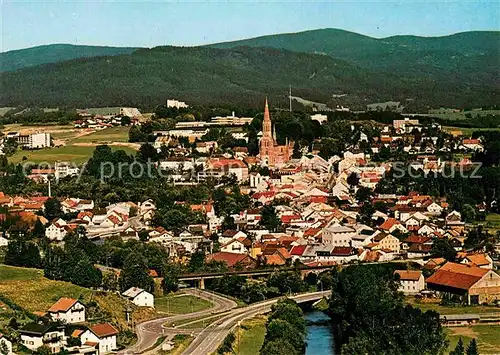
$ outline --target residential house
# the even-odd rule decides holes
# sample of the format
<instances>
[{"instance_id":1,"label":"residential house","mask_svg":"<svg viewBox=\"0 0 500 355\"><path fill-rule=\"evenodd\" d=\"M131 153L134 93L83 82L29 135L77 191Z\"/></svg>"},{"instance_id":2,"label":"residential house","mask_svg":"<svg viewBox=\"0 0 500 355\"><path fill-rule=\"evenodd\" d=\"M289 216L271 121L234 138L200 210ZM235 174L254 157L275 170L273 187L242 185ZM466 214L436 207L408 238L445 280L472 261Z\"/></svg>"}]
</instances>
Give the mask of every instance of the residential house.
<instances>
[{"instance_id":1,"label":"residential house","mask_svg":"<svg viewBox=\"0 0 500 355\"><path fill-rule=\"evenodd\" d=\"M143 289L135 287L132 287L122 293L122 295L130 300L131 302L140 307L150 307L154 308L154 295L148 292Z\"/></svg>"},{"instance_id":2,"label":"residential house","mask_svg":"<svg viewBox=\"0 0 500 355\"><path fill-rule=\"evenodd\" d=\"M393 235L382 232L380 232L375 235L372 239L372 243L376 243L376 248L374 249L387 249L399 254L400 252L401 247L401 243L399 239L394 236Z\"/></svg>"},{"instance_id":3,"label":"residential house","mask_svg":"<svg viewBox=\"0 0 500 355\"><path fill-rule=\"evenodd\" d=\"M214 261L220 261L225 263L229 268L236 269L251 269L256 267L256 260L247 254L236 253L222 252L207 255L206 260L207 262Z\"/></svg>"},{"instance_id":4,"label":"residential house","mask_svg":"<svg viewBox=\"0 0 500 355\"><path fill-rule=\"evenodd\" d=\"M421 271L413 270L397 270L393 272L399 276L399 281L400 285L399 290L405 294L415 294L425 289L425 282L424 277Z\"/></svg>"},{"instance_id":5,"label":"residential house","mask_svg":"<svg viewBox=\"0 0 500 355\"><path fill-rule=\"evenodd\" d=\"M483 253L473 253L469 254L465 253L458 253L457 255L457 259L461 264L472 265L479 266L477 267L488 269L493 269L493 261L491 257L487 254Z\"/></svg>"},{"instance_id":6,"label":"residential house","mask_svg":"<svg viewBox=\"0 0 500 355\"><path fill-rule=\"evenodd\" d=\"M223 252L236 253L247 254L249 251L245 245L244 244L244 243L236 239L233 239L229 242L221 246L221 251Z\"/></svg>"},{"instance_id":7,"label":"residential house","mask_svg":"<svg viewBox=\"0 0 500 355\"><path fill-rule=\"evenodd\" d=\"M462 298L468 304L474 304L493 303L500 300L500 276L492 270L469 265L447 262L426 280L427 288L438 291L442 293L454 294Z\"/></svg>"},{"instance_id":8,"label":"residential house","mask_svg":"<svg viewBox=\"0 0 500 355\"><path fill-rule=\"evenodd\" d=\"M78 323L85 322L85 307L79 300L71 298L66 298L64 297L59 299L56 303L51 306L48 311L48 315L50 316L53 321L61 321L68 324Z\"/></svg>"},{"instance_id":9,"label":"residential house","mask_svg":"<svg viewBox=\"0 0 500 355\"><path fill-rule=\"evenodd\" d=\"M98 354L100 355L108 353L113 351L117 349L117 345L116 341L118 330L110 324L106 323L93 325L81 334L80 337L81 343L91 345L98 346L99 351Z\"/></svg>"},{"instance_id":10,"label":"residential house","mask_svg":"<svg viewBox=\"0 0 500 355\"><path fill-rule=\"evenodd\" d=\"M36 350L42 346L48 347L52 353L57 353L63 348L66 343L64 329L65 327L54 323L48 324L29 323L19 330L21 340L21 344L31 350Z\"/></svg>"}]
</instances>

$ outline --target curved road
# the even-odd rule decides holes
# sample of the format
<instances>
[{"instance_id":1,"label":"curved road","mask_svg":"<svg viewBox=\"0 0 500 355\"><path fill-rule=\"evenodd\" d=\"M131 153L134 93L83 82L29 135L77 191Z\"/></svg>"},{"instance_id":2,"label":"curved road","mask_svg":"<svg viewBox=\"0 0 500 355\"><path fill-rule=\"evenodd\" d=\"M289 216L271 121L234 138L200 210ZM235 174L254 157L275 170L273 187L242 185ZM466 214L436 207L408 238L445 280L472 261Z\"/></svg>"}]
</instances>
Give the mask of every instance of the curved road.
<instances>
[{"instance_id":1,"label":"curved road","mask_svg":"<svg viewBox=\"0 0 500 355\"><path fill-rule=\"evenodd\" d=\"M233 328L241 321L259 314L267 313L271 310L271 306L277 302L281 298L277 298L250 305L246 307L233 310L227 315L213 323L198 334L198 335L183 353L185 355L191 354L196 355L202 355L211 354L216 351L218 347ZM299 303L317 300L329 295L331 290L323 291L297 295L289 297Z\"/></svg>"},{"instance_id":2,"label":"curved road","mask_svg":"<svg viewBox=\"0 0 500 355\"><path fill-rule=\"evenodd\" d=\"M162 325L167 322L172 322L209 315L213 313L217 313L226 311L236 307L237 303L227 298L199 289L188 289L184 292L213 302L215 306L211 308L197 312L172 316L155 319L141 323L136 326L136 332L138 339L135 345L131 347L118 352L118 354L139 354L144 352L155 344L157 338L165 334L166 329ZM179 332L183 332L181 329Z\"/></svg>"}]
</instances>

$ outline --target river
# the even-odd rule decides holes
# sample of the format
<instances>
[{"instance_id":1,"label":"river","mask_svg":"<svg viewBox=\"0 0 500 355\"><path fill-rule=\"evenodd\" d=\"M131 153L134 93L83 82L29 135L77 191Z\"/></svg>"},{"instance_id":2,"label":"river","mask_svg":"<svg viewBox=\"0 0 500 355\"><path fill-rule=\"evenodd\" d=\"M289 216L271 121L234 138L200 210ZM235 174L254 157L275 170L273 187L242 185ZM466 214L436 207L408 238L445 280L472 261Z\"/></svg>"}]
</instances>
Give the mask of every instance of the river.
<instances>
[{"instance_id":1,"label":"river","mask_svg":"<svg viewBox=\"0 0 500 355\"><path fill-rule=\"evenodd\" d=\"M305 317L307 324L307 342L306 355L335 355L334 344L334 338L332 329L325 321L329 320L329 317L321 311L312 311L310 312L305 312Z\"/></svg>"}]
</instances>

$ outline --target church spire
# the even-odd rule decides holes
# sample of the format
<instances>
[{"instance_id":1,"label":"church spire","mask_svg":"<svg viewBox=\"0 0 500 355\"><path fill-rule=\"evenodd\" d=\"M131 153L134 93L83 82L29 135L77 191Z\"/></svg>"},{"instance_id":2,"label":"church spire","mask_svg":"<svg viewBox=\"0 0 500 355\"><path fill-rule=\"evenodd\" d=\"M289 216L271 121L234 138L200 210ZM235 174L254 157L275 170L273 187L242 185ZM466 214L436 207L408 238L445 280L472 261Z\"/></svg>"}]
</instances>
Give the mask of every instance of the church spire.
<instances>
[{"instance_id":1,"label":"church spire","mask_svg":"<svg viewBox=\"0 0 500 355\"><path fill-rule=\"evenodd\" d=\"M263 136L272 138L272 126L269 112L268 101L266 96L265 105L264 115L263 126Z\"/></svg>"}]
</instances>

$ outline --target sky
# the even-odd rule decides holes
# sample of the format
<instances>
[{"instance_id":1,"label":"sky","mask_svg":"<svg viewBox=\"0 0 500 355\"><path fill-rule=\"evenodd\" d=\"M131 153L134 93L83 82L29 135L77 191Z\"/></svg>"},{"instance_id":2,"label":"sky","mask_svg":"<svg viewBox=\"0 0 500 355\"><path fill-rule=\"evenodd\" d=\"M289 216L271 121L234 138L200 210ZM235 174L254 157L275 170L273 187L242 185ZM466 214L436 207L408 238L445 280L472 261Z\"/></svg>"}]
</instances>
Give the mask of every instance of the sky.
<instances>
[{"instance_id":1,"label":"sky","mask_svg":"<svg viewBox=\"0 0 500 355\"><path fill-rule=\"evenodd\" d=\"M105 0L81 1L1 0L1 33L0 52L54 43L119 46L151 47L162 45L191 46L247 38L269 34L300 31L321 28L339 28L379 38L395 35L406 34L425 36L437 36L473 30L500 30L500 6L498 0L454 1L414 1L404 0L369 1L313 1L309 0L295 1L141 1L109 1Z\"/></svg>"}]
</instances>

